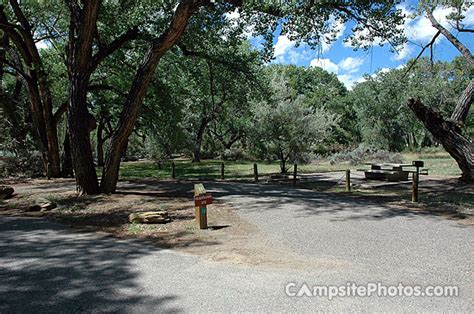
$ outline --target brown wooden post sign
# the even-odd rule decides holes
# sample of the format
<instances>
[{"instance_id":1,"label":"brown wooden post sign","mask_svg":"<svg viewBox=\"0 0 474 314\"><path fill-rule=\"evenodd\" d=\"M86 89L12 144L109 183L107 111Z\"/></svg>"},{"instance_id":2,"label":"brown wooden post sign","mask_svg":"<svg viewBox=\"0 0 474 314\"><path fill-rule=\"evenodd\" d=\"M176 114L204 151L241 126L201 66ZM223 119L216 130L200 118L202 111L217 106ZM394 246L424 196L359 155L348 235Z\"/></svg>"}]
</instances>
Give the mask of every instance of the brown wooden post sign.
<instances>
[{"instance_id":1,"label":"brown wooden post sign","mask_svg":"<svg viewBox=\"0 0 474 314\"><path fill-rule=\"evenodd\" d=\"M195 212L196 222L200 229L207 229L207 205L212 204L213 200L212 196L208 193L206 191L203 184L194 184L194 192Z\"/></svg>"},{"instance_id":2,"label":"brown wooden post sign","mask_svg":"<svg viewBox=\"0 0 474 314\"><path fill-rule=\"evenodd\" d=\"M346 180L345 184L346 182L346 191L349 192L351 191L350 174L350 169L347 169L345 173Z\"/></svg>"},{"instance_id":3,"label":"brown wooden post sign","mask_svg":"<svg viewBox=\"0 0 474 314\"><path fill-rule=\"evenodd\" d=\"M294 164L293 180L293 185L296 186L297 180L297 164Z\"/></svg>"},{"instance_id":4,"label":"brown wooden post sign","mask_svg":"<svg viewBox=\"0 0 474 314\"><path fill-rule=\"evenodd\" d=\"M258 183L258 170L257 165L255 162L253 166L254 170L254 182L257 183Z\"/></svg>"},{"instance_id":5,"label":"brown wooden post sign","mask_svg":"<svg viewBox=\"0 0 474 314\"><path fill-rule=\"evenodd\" d=\"M416 171L413 173L411 174L413 175L412 180L412 202L418 202L419 186L419 173L420 173L419 169L423 167L424 167L424 162L419 160L415 160L417 161L413 161L412 164L415 168L416 166Z\"/></svg>"}]
</instances>

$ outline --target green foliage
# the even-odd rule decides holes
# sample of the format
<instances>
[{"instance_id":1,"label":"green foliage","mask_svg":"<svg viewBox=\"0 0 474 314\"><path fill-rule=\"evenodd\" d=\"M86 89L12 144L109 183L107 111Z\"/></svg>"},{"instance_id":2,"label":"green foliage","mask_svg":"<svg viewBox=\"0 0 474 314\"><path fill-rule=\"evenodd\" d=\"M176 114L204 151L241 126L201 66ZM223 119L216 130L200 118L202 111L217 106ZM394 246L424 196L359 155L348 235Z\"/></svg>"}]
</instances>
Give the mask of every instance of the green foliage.
<instances>
[{"instance_id":1,"label":"green foliage","mask_svg":"<svg viewBox=\"0 0 474 314\"><path fill-rule=\"evenodd\" d=\"M340 164L344 162L348 162L352 165L360 165L366 162L381 162L402 163L402 155L398 153L394 153L384 150L379 149L362 144L352 151L337 153L329 157L330 164Z\"/></svg>"},{"instance_id":2,"label":"green foliage","mask_svg":"<svg viewBox=\"0 0 474 314\"><path fill-rule=\"evenodd\" d=\"M406 105L408 99L412 97L419 98L425 104L438 110L445 118L449 118L462 91L468 83L470 74L462 59L458 58L451 62L443 62L439 61L433 64L427 59L420 59L409 73L405 75L406 69L393 69L387 72L378 72L375 76L367 77L365 82L357 84L349 96L357 114L357 119L363 142L371 146L392 151L401 151L407 147L411 149L434 144L430 134L416 118ZM472 134L474 125L471 114L466 123L466 134Z\"/></svg>"},{"instance_id":3,"label":"green foliage","mask_svg":"<svg viewBox=\"0 0 474 314\"><path fill-rule=\"evenodd\" d=\"M253 109L254 115L254 147L269 158L278 158L282 163L281 170L284 174L287 171L285 163L287 160L294 161L300 159L304 153L311 152L315 144L322 142L325 137L330 133L331 129L337 126L338 117L323 108L316 108L308 106L305 102L304 96L300 95L293 98L294 92L286 82L285 76L277 75L272 79L271 86L273 94L271 98L267 101L256 102Z\"/></svg>"}]
</instances>

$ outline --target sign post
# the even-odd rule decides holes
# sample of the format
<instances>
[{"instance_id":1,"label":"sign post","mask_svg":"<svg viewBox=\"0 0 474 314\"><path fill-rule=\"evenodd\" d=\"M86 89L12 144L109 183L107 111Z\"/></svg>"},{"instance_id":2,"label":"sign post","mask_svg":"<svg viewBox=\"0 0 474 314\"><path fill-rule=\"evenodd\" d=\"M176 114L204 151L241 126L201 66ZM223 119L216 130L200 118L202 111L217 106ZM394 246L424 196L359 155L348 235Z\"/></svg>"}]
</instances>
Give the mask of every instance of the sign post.
<instances>
[{"instance_id":1,"label":"sign post","mask_svg":"<svg viewBox=\"0 0 474 314\"><path fill-rule=\"evenodd\" d=\"M212 204L213 200L212 196L208 193L206 191L203 184L195 184L194 188L194 192L195 212L196 222L200 229L207 229L207 205Z\"/></svg>"},{"instance_id":2,"label":"sign post","mask_svg":"<svg viewBox=\"0 0 474 314\"><path fill-rule=\"evenodd\" d=\"M415 168L416 166L416 170L413 174L412 172L412 202L418 202L419 186L419 173L420 173L419 169L422 167L424 167L424 162L419 160L416 160L412 162L412 164Z\"/></svg>"},{"instance_id":3,"label":"sign post","mask_svg":"<svg viewBox=\"0 0 474 314\"><path fill-rule=\"evenodd\" d=\"M351 191L350 174L350 169L347 169L345 173L346 180L345 184L346 182L346 192L350 192Z\"/></svg>"}]
</instances>

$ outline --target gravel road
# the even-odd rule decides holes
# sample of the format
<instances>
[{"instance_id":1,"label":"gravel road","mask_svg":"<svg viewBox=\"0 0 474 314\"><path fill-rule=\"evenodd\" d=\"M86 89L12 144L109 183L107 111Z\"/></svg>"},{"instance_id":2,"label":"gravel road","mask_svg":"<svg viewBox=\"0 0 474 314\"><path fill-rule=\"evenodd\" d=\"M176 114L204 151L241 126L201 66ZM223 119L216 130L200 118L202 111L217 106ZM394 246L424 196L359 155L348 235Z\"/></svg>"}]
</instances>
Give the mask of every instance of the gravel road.
<instances>
[{"instance_id":1,"label":"gravel road","mask_svg":"<svg viewBox=\"0 0 474 314\"><path fill-rule=\"evenodd\" d=\"M142 241L117 239L97 233L76 232L61 225L37 218L0 217L0 312L99 312L238 311L313 311L317 310L348 311L470 311L474 310L473 297L473 244L474 229L458 220L450 220L444 217L411 212L392 206L363 202L353 198L277 186L228 183L209 183L205 186L220 200L231 204L242 218L252 222L261 230L267 246L299 256L301 265L277 266L268 265L250 266L211 261L203 257L162 249ZM459 297L337 297L331 300L324 297L290 297L285 294L285 285L295 282L294 292L304 283L308 285L337 285L377 283L384 285L454 285L459 287ZM184 189L193 188L189 183ZM161 188L159 183L152 188Z\"/></svg>"}]
</instances>

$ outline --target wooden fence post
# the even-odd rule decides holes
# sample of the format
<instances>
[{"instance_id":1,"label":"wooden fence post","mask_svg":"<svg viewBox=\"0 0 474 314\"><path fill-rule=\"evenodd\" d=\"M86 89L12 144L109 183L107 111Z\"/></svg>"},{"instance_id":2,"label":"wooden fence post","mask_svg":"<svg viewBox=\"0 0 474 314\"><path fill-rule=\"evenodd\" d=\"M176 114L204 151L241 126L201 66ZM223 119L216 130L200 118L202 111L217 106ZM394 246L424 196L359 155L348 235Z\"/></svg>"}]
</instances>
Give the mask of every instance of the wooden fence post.
<instances>
[{"instance_id":1,"label":"wooden fence post","mask_svg":"<svg viewBox=\"0 0 474 314\"><path fill-rule=\"evenodd\" d=\"M350 174L350 169L347 169L345 173L346 181L346 191L349 192L351 191Z\"/></svg>"},{"instance_id":2,"label":"wooden fence post","mask_svg":"<svg viewBox=\"0 0 474 314\"><path fill-rule=\"evenodd\" d=\"M206 192L205 188L204 188L203 184L195 184L194 187L195 214L197 226L201 229L207 229L207 205L213 203L212 196Z\"/></svg>"},{"instance_id":3,"label":"wooden fence post","mask_svg":"<svg viewBox=\"0 0 474 314\"><path fill-rule=\"evenodd\" d=\"M176 163L172 162L172 179L175 179L176 177L176 173L175 164Z\"/></svg>"},{"instance_id":4,"label":"wooden fence post","mask_svg":"<svg viewBox=\"0 0 474 314\"><path fill-rule=\"evenodd\" d=\"M253 166L254 170L254 182L257 183L258 183L258 170L257 165L255 162Z\"/></svg>"},{"instance_id":5,"label":"wooden fence post","mask_svg":"<svg viewBox=\"0 0 474 314\"><path fill-rule=\"evenodd\" d=\"M293 179L293 185L296 186L297 180L297 164L294 164L294 168Z\"/></svg>"},{"instance_id":6,"label":"wooden fence post","mask_svg":"<svg viewBox=\"0 0 474 314\"><path fill-rule=\"evenodd\" d=\"M224 177L225 167L224 162L222 162L221 165L221 179L224 180L225 176Z\"/></svg>"},{"instance_id":7,"label":"wooden fence post","mask_svg":"<svg viewBox=\"0 0 474 314\"><path fill-rule=\"evenodd\" d=\"M412 175L412 202L418 202L418 193L419 177L419 173L417 172L413 172Z\"/></svg>"}]
</instances>

